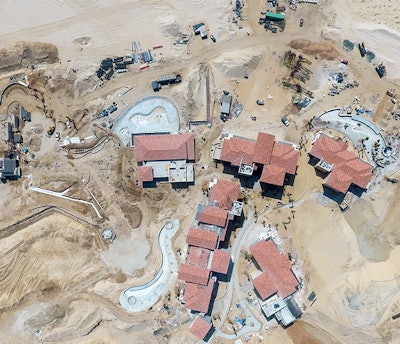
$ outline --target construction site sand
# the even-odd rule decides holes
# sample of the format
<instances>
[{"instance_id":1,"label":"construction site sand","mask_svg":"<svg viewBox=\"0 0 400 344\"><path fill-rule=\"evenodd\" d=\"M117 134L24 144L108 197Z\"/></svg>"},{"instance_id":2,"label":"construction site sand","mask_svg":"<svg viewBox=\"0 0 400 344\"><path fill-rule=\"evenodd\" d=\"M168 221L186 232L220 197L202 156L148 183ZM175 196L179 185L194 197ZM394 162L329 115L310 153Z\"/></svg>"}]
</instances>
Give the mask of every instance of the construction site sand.
<instances>
[{"instance_id":1,"label":"construction site sand","mask_svg":"<svg viewBox=\"0 0 400 344\"><path fill-rule=\"evenodd\" d=\"M89 2L81 3L66 0L57 2L47 0L37 4L21 4L10 1L2 3L5 31L1 34L0 46L10 46L23 37L27 40L48 42L58 45L62 68L75 66L82 71L89 67L94 72L101 58L130 51L132 40L141 41L143 49L158 44L165 44L160 65L167 74L185 68L188 74L202 63L210 62L215 92L212 97L218 98L221 90L227 88L245 104L245 110L238 119L233 119L222 126L217 119L219 107L215 107L214 126L210 134L203 128L196 129L197 135L215 138L222 130L252 138L261 130L274 133L279 139L297 142L305 120L331 106L350 102L356 92L384 91L390 83L371 77L368 64L357 66L358 51L350 53L360 77L360 89L352 90L332 99L326 99L296 117L285 107L290 101L291 93L282 89L279 81L288 72L280 65L280 59L291 40L302 39L323 44L316 48L332 45L341 53L341 39L360 40L367 36L359 30L363 22L374 22L381 17L387 19L386 25L393 28L389 0L382 1L362 13L365 18L359 16L361 1L320 2L318 6L301 5L297 12L290 12L291 18L284 33L273 36L263 30L257 23L260 10L266 10L261 2L251 8L253 15L244 30L238 30L226 20L232 13L228 1L217 1L211 5L205 1L187 2L154 2L150 5L139 1ZM380 334L388 334L386 343L399 328L389 317L400 309L396 289L398 270L399 242L396 230L399 208L398 194L384 188L372 194L375 200L368 199L369 193L355 203L347 214L340 213L336 205L329 203L320 204L321 180L310 174L308 179L309 190L296 207L296 217L285 232L280 225L281 237L290 236L292 245L304 262L304 272L307 291L316 290L318 300L308 309L302 321L330 333L341 343L379 342ZM175 213L181 217L182 229L191 223L200 191L196 189L188 192L172 193L160 205L156 194L135 196L142 200L143 220L141 230L154 248L156 243L151 234L158 227L149 225ZM27 252L34 255L39 244L52 258L55 254L47 247L55 243L69 250L64 256L73 260L70 265L61 261L68 269L81 268L83 273L95 270L104 271L104 263L95 255L79 248L80 254L71 258L68 254L76 251L79 244L65 243L62 236L38 239ZM195 37L189 45L189 55L186 48L171 46L178 32L191 32L189 25L205 19L218 44ZM146 282L147 277L140 268L138 277L128 277L121 285L106 278L92 284L90 291L101 296L117 299L118 291L139 281ZM68 319L72 317L71 323L78 324L79 312L85 315L81 317L83 323L88 309L97 315L96 306L101 303L97 300L73 305L73 311L60 323L58 341L74 333L84 334L68 324ZM91 339L117 343L129 341L127 332L115 330L121 324L113 320L111 325L103 323L85 339L78 341L91 343ZM110 270L116 273L122 268L132 275L133 267L143 267L143 260L129 262L124 268L125 258L129 251L117 237L116 248L112 247L109 258ZM159 73L154 65L154 71L136 74L133 81L134 93L126 101L130 103L148 93L149 81ZM390 45L381 50L378 37L386 37L380 28L371 30L371 48L380 59L393 59ZM209 160L207 143L199 143L201 162L208 169L199 171L203 179L220 174ZM25 206L18 199L23 190L16 191L8 184L1 189L3 206ZM190 94L184 90L187 85L185 78L182 84L164 91L176 98L178 107L185 103ZM22 318L12 318L12 312L4 316L4 330L11 322L19 323L9 338L20 338L25 334ZM10 288L16 286L8 281L5 286L11 301L20 299L31 286L18 286L14 294ZM107 91L126 85L127 79L117 78L104 86L101 97L107 98ZM193 88L193 107L200 113L203 108L196 103L205 101L202 89ZM83 103L95 95L89 92L81 99L67 100L61 97L64 106L59 105L59 112L64 114L66 104ZM16 236L1 241L1 249L5 251L22 240ZM289 209L272 215L269 221L280 223L290 215ZM156 340L147 328L143 337L134 336L135 341L148 343ZM129 243L140 237L123 228L121 238ZM262 108L254 104L257 98L266 98L270 93L274 98ZM280 124L281 114L291 114L291 124L287 129ZM248 82L241 77L250 68L242 65L255 60ZM185 248L185 232L178 234L176 247ZM155 252L147 274L155 271L158 260ZM281 337L276 330L273 336L275 341L284 343L287 338L286 332ZM302 328L292 336L293 343L301 343ZM320 342L329 343L323 335L309 330ZM124 221L115 203L112 208L118 221ZM305 18L305 27L303 31L298 30L298 18ZM41 197L31 197L29 202L34 206ZM165 195L171 192L164 185L159 192ZM33 307L50 310L37 301ZM313 170L301 165L298 172ZM67 285L62 276L56 274L57 280ZM247 30L256 34L243 39ZM15 271L23 270L17 259ZM142 254L151 252L145 243ZM258 121L252 121L249 116L255 113ZM25 314L31 317L35 313L28 309ZM332 42L324 42L324 37L332 38ZM126 255L118 257L122 248ZM42 262L40 254L36 254L38 262ZM126 161L124 172L130 167ZM366 223L371 231L364 231ZM113 169L111 161L106 167ZM28 342L32 339L32 326ZM71 161L79 167L79 161ZM25 260L21 263L29 265L29 261ZM175 342L179 343L178 331ZM386 211L390 201L393 205ZM319 53L317 49L308 53ZM323 29L322 36L316 35ZM393 79L395 73L387 76Z\"/></svg>"}]
</instances>

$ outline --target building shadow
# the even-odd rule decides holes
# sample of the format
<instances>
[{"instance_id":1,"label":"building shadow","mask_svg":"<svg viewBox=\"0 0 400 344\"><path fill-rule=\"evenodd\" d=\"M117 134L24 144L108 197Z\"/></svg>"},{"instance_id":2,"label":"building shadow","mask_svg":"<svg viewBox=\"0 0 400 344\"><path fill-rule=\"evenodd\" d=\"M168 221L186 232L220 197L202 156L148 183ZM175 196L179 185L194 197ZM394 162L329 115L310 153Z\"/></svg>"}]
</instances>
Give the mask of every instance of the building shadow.
<instances>
[{"instance_id":1,"label":"building shadow","mask_svg":"<svg viewBox=\"0 0 400 344\"><path fill-rule=\"evenodd\" d=\"M316 176L322 179L325 179L328 175L329 173L328 172L324 172L319 170L315 168L314 169Z\"/></svg>"},{"instance_id":2,"label":"building shadow","mask_svg":"<svg viewBox=\"0 0 400 344\"><path fill-rule=\"evenodd\" d=\"M219 281L227 283L231 281L232 274L233 270L233 264L232 260L230 260L228 269L227 274L215 273L214 271L213 275L218 278L216 279Z\"/></svg>"},{"instance_id":3,"label":"building shadow","mask_svg":"<svg viewBox=\"0 0 400 344\"><path fill-rule=\"evenodd\" d=\"M193 186L195 184L194 180L193 182L181 182L171 183L172 187L174 190L183 189L187 189L189 186Z\"/></svg>"},{"instance_id":4,"label":"building shadow","mask_svg":"<svg viewBox=\"0 0 400 344\"><path fill-rule=\"evenodd\" d=\"M157 181L153 180L154 181L144 182L142 183L142 187L145 188L156 188L157 186Z\"/></svg>"},{"instance_id":5,"label":"building shadow","mask_svg":"<svg viewBox=\"0 0 400 344\"><path fill-rule=\"evenodd\" d=\"M211 316L212 314L213 306L214 308L215 299L217 295L219 284L217 279L214 284L214 285L213 289L209 306L208 310L206 314L207 315Z\"/></svg>"},{"instance_id":6,"label":"building shadow","mask_svg":"<svg viewBox=\"0 0 400 344\"><path fill-rule=\"evenodd\" d=\"M230 222L227 227L226 229L225 238L223 242L222 240L219 244L219 248L228 249L230 248L230 243L229 243L231 235L232 235L232 231L235 231L236 229L235 225L234 224Z\"/></svg>"},{"instance_id":7,"label":"building shadow","mask_svg":"<svg viewBox=\"0 0 400 344\"><path fill-rule=\"evenodd\" d=\"M261 186L262 192L262 196L281 200L283 196L284 188L284 186L278 186L261 182L260 184Z\"/></svg>"},{"instance_id":8,"label":"building shadow","mask_svg":"<svg viewBox=\"0 0 400 344\"><path fill-rule=\"evenodd\" d=\"M314 167L315 167L315 165L321 160L317 158L310 155L309 156L308 164L309 164Z\"/></svg>"},{"instance_id":9,"label":"building shadow","mask_svg":"<svg viewBox=\"0 0 400 344\"><path fill-rule=\"evenodd\" d=\"M205 336L203 340L204 342L208 342L213 336L216 331L216 330L213 325L210 330L206 336Z\"/></svg>"},{"instance_id":10,"label":"building shadow","mask_svg":"<svg viewBox=\"0 0 400 344\"><path fill-rule=\"evenodd\" d=\"M233 176L239 180L241 187L253 189L254 188L254 184L258 181L261 175L261 169L256 169L254 170L252 175L248 176L242 175L238 173L238 167L233 166L229 164L224 164L223 167L223 172L224 174L228 174Z\"/></svg>"},{"instance_id":11,"label":"building shadow","mask_svg":"<svg viewBox=\"0 0 400 344\"><path fill-rule=\"evenodd\" d=\"M348 191L360 198L366 190L354 184L351 184L349 189Z\"/></svg>"},{"instance_id":12,"label":"building shadow","mask_svg":"<svg viewBox=\"0 0 400 344\"><path fill-rule=\"evenodd\" d=\"M324 184L323 185L323 195L333 201L339 204L342 202L345 196L345 194L336 191L328 187Z\"/></svg>"},{"instance_id":13,"label":"building shadow","mask_svg":"<svg viewBox=\"0 0 400 344\"><path fill-rule=\"evenodd\" d=\"M286 185L293 186L294 184L295 178L297 174L297 168L296 166L296 170L295 174L290 174L286 173L284 181L284 185Z\"/></svg>"}]
</instances>

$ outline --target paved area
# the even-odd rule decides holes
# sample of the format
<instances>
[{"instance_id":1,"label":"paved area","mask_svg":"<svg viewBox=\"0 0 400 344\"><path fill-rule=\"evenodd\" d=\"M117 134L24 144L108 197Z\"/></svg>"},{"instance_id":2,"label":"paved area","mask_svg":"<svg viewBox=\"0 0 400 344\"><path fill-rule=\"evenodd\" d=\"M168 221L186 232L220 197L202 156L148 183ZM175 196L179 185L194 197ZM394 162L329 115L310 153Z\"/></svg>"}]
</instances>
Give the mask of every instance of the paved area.
<instances>
[{"instance_id":1,"label":"paved area","mask_svg":"<svg viewBox=\"0 0 400 344\"><path fill-rule=\"evenodd\" d=\"M120 303L124 309L130 312L139 312L147 310L157 302L160 296L166 294L176 276L177 268L177 263L174 252L172 248L172 239L179 228L179 220L168 220L162 228L159 235L159 244L162 254L162 264L157 274L152 280L141 286L136 286L126 289L120 296Z\"/></svg>"},{"instance_id":2,"label":"paved area","mask_svg":"<svg viewBox=\"0 0 400 344\"><path fill-rule=\"evenodd\" d=\"M221 331L221 327L224 324L230 309L232 303L234 292L235 291L240 298L240 290L239 286L237 262L239 258L241 248L246 241L246 239L256 224L253 214L253 210L249 209L248 217L242 228L240 229L232 246L231 254L232 256L232 260L234 264L230 283L228 283L228 288L226 293L222 300L218 302L223 302L224 308L221 314L221 320L220 322L221 326L217 328L213 337L221 337L229 339L234 339L245 334L261 330L262 325L251 312L250 308L245 300L240 299L239 302L246 315L246 323L241 330L237 332L237 335L226 334Z\"/></svg>"},{"instance_id":3,"label":"paved area","mask_svg":"<svg viewBox=\"0 0 400 344\"><path fill-rule=\"evenodd\" d=\"M116 122L114 126L113 131L121 140L126 145L131 144L131 138L133 134L175 133L177 133L180 127L179 122L179 113L176 107L168 98L159 96L150 96L142 99L127 108Z\"/></svg>"},{"instance_id":4,"label":"paved area","mask_svg":"<svg viewBox=\"0 0 400 344\"><path fill-rule=\"evenodd\" d=\"M393 155L389 156L385 156L384 151L386 147L385 140L379 129L371 122L357 115L344 113L339 109L332 109L315 118L313 124L317 127L333 129L341 132L347 136L353 143L356 149L362 148L370 164L377 167L376 161L379 161L379 165L386 166L395 162Z\"/></svg>"}]
</instances>

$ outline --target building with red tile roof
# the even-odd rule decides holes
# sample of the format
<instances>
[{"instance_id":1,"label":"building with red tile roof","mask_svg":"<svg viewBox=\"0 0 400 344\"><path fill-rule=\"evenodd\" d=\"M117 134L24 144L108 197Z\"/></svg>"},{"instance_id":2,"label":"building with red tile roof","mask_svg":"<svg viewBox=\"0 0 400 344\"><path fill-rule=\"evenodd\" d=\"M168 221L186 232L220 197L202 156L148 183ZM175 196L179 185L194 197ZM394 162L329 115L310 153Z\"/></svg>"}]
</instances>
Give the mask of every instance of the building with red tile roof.
<instances>
[{"instance_id":1,"label":"building with red tile roof","mask_svg":"<svg viewBox=\"0 0 400 344\"><path fill-rule=\"evenodd\" d=\"M217 246L219 239L219 237L217 233L210 231L197 228L190 228L187 235L186 239L186 243L189 245L204 248L211 250L215 250Z\"/></svg>"},{"instance_id":2,"label":"building with red tile roof","mask_svg":"<svg viewBox=\"0 0 400 344\"><path fill-rule=\"evenodd\" d=\"M332 164L336 162L336 157L337 153L347 150L348 146L345 142L341 141L337 141L326 135L321 133L318 139L315 141L309 154L319 159L322 159L328 163Z\"/></svg>"},{"instance_id":3,"label":"building with red tile roof","mask_svg":"<svg viewBox=\"0 0 400 344\"><path fill-rule=\"evenodd\" d=\"M272 240L264 241L266 240L261 240L251 246L250 250L256 263L267 276L268 277L260 275L259 277L253 280L253 284L261 298L276 289L278 295L283 299L294 293L299 283L298 282L291 269L291 264L286 255L280 252L279 251Z\"/></svg>"},{"instance_id":4,"label":"building with red tile roof","mask_svg":"<svg viewBox=\"0 0 400 344\"><path fill-rule=\"evenodd\" d=\"M203 318L201 317L197 317L190 326L189 331L191 333L200 339L204 340L210 331L212 327L212 324L208 322Z\"/></svg>"},{"instance_id":5,"label":"building with red tile roof","mask_svg":"<svg viewBox=\"0 0 400 344\"><path fill-rule=\"evenodd\" d=\"M186 264L180 264L179 269L178 275L178 279L182 280L186 282L203 285L207 285L209 280L210 272L208 269L198 266Z\"/></svg>"},{"instance_id":6,"label":"building with red tile roof","mask_svg":"<svg viewBox=\"0 0 400 344\"><path fill-rule=\"evenodd\" d=\"M213 225L220 227L225 227L227 220L228 215L228 211L217 207L209 205L205 207L203 212L199 214L198 219L199 222L202 223Z\"/></svg>"},{"instance_id":7,"label":"building with red tile roof","mask_svg":"<svg viewBox=\"0 0 400 344\"><path fill-rule=\"evenodd\" d=\"M137 171L138 180L141 182L149 182L153 181L153 168L150 166L138 166Z\"/></svg>"},{"instance_id":8,"label":"building with red tile roof","mask_svg":"<svg viewBox=\"0 0 400 344\"><path fill-rule=\"evenodd\" d=\"M227 162L234 166L239 166L242 164L251 165L253 162L253 158L255 146L255 142L247 139L234 136L227 136L223 141L221 153L220 160Z\"/></svg>"},{"instance_id":9,"label":"building with red tile roof","mask_svg":"<svg viewBox=\"0 0 400 344\"><path fill-rule=\"evenodd\" d=\"M213 272L224 274L226 275L229 269L230 264L231 260L231 252L224 250L215 250L213 254L211 268L210 270Z\"/></svg>"},{"instance_id":10,"label":"building with red tile roof","mask_svg":"<svg viewBox=\"0 0 400 344\"><path fill-rule=\"evenodd\" d=\"M240 193L240 185L234 182L215 179L211 181L209 187L210 194L209 198L210 204L205 206L204 204L199 205L196 219L200 228L190 228L186 238L186 242L189 246L189 252L186 260L186 264L181 264L179 269L178 278L186 282L186 286L183 299L186 308L196 312L208 313L213 296L214 284L216 280L216 276L209 278L211 272L215 274L220 278L222 274L226 275L229 269L231 260L231 255L230 251L216 249L219 245L220 241L224 241L226 235L229 222L235 216L241 216L242 209L237 200Z\"/></svg>"},{"instance_id":11,"label":"building with red tile roof","mask_svg":"<svg viewBox=\"0 0 400 344\"><path fill-rule=\"evenodd\" d=\"M153 161L184 160L191 161L195 160L195 147L193 134L170 134L166 135L141 135L135 137L134 146L134 155L137 162Z\"/></svg>"},{"instance_id":12,"label":"building with red tile roof","mask_svg":"<svg viewBox=\"0 0 400 344\"><path fill-rule=\"evenodd\" d=\"M193 265L195 265L206 268L208 264L210 256L211 251L207 249L193 246L189 246L189 254L187 258L187 263Z\"/></svg>"},{"instance_id":13,"label":"building with red tile roof","mask_svg":"<svg viewBox=\"0 0 400 344\"><path fill-rule=\"evenodd\" d=\"M282 186L284 183L286 172L284 168L276 165L265 165L263 168L262 173L260 178L260 182L278 186Z\"/></svg>"},{"instance_id":14,"label":"building with red tile roof","mask_svg":"<svg viewBox=\"0 0 400 344\"><path fill-rule=\"evenodd\" d=\"M134 145L134 152L135 158L138 164L137 173L138 181L145 183L149 186L151 182L164 180L173 183L182 183L186 184L194 182L194 167L193 162L195 159L195 151L194 138L193 134L166 134L164 135L141 135L135 136Z\"/></svg>"},{"instance_id":15,"label":"building with red tile roof","mask_svg":"<svg viewBox=\"0 0 400 344\"><path fill-rule=\"evenodd\" d=\"M202 313L208 313L210 308L211 300L213 295L214 287L215 283L213 279L210 279L207 285L202 285L191 283L186 283L186 286L183 300L185 304L185 308L194 311Z\"/></svg>"},{"instance_id":16,"label":"building with red tile roof","mask_svg":"<svg viewBox=\"0 0 400 344\"><path fill-rule=\"evenodd\" d=\"M346 173L341 170L343 169L337 168L332 170L324 184L332 189L342 193L346 193L350 187L352 183L352 177Z\"/></svg>"},{"instance_id":17,"label":"building with red tile roof","mask_svg":"<svg viewBox=\"0 0 400 344\"><path fill-rule=\"evenodd\" d=\"M284 168L286 173L294 175L296 171L299 155L300 151L293 149L291 144L276 142L273 148L270 164Z\"/></svg>"},{"instance_id":18,"label":"building with red tile roof","mask_svg":"<svg viewBox=\"0 0 400 344\"><path fill-rule=\"evenodd\" d=\"M291 144L275 141L275 136L267 133L259 132L256 141L240 138L232 135L223 138L221 151L217 146L213 152L213 158L217 160L230 163L233 166L239 167L238 174L249 176L253 175L253 172L261 166L263 166L263 175L260 181L269 184L269 180L272 185L283 186L285 181L285 175L282 179L282 168L286 174L295 175L300 152L294 148ZM269 168L265 169L268 165Z\"/></svg>"},{"instance_id":19,"label":"building with red tile roof","mask_svg":"<svg viewBox=\"0 0 400 344\"><path fill-rule=\"evenodd\" d=\"M238 200L240 193L240 184L236 182L222 180L220 179L215 179L211 181L209 188L211 189L210 194L209 201L213 203L218 207L230 211L233 203Z\"/></svg>"},{"instance_id":20,"label":"building with red tile roof","mask_svg":"<svg viewBox=\"0 0 400 344\"><path fill-rule=\"evenodd\" d=\"M347 150L348 146L347 144L341 141L337 141L326 135L321 133L318 139L314 143L309 155L327 163L333 166L331 171L324 185L340 193L346 193L352 184L356 185L365 190L372 177L372 166L357 157L355 153Z\"/></svg>"},{"instance_id":21,"label":"building with red tile roof","mask_svg":"<svg viewBox=\"0 0 400 344\"><path fill-rule=\"evenodd\" d=\"M277 286L275 284L266 272L264 272L260 274L260 275L253 279L253 285L262 300L266 300L267 299L278 292Z\"/></svg>"},{"instance_id":22,"label":"building with red tile roof","mask_svg":"<svg viewBox=\"0 0 400 344\"><path fill-rule=\"evenodd\" d=\"M275 143L275 136L267 133L265 133L259 132L255 144L253 160L255 163L264 165L268 165L270 162L271 157L272 153Z\"/></svg>"}]
</instances>

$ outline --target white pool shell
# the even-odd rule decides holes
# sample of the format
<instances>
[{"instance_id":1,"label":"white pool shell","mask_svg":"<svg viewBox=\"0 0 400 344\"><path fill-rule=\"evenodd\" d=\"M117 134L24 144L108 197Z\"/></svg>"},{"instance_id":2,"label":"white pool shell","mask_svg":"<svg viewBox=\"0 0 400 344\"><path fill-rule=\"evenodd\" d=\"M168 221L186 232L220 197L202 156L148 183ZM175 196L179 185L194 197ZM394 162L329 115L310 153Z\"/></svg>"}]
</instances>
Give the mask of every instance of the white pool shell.
<instances>
[{"instance_id":1,"label":"white pool shell","mask_svg":"<svg viewBox=\"0 0 400 344\"><path fill-rule=\"evenodd\" d=\"M177 107L168 98L160 96L150 96L142 99L127 108L122 114L115 124L113 130L115 134L119 136L124 145L131 144L131 139L132 135L141 134L174 133L178 133L180 128L179 117L179 113Z\"/></svg>"}]
</instances>

